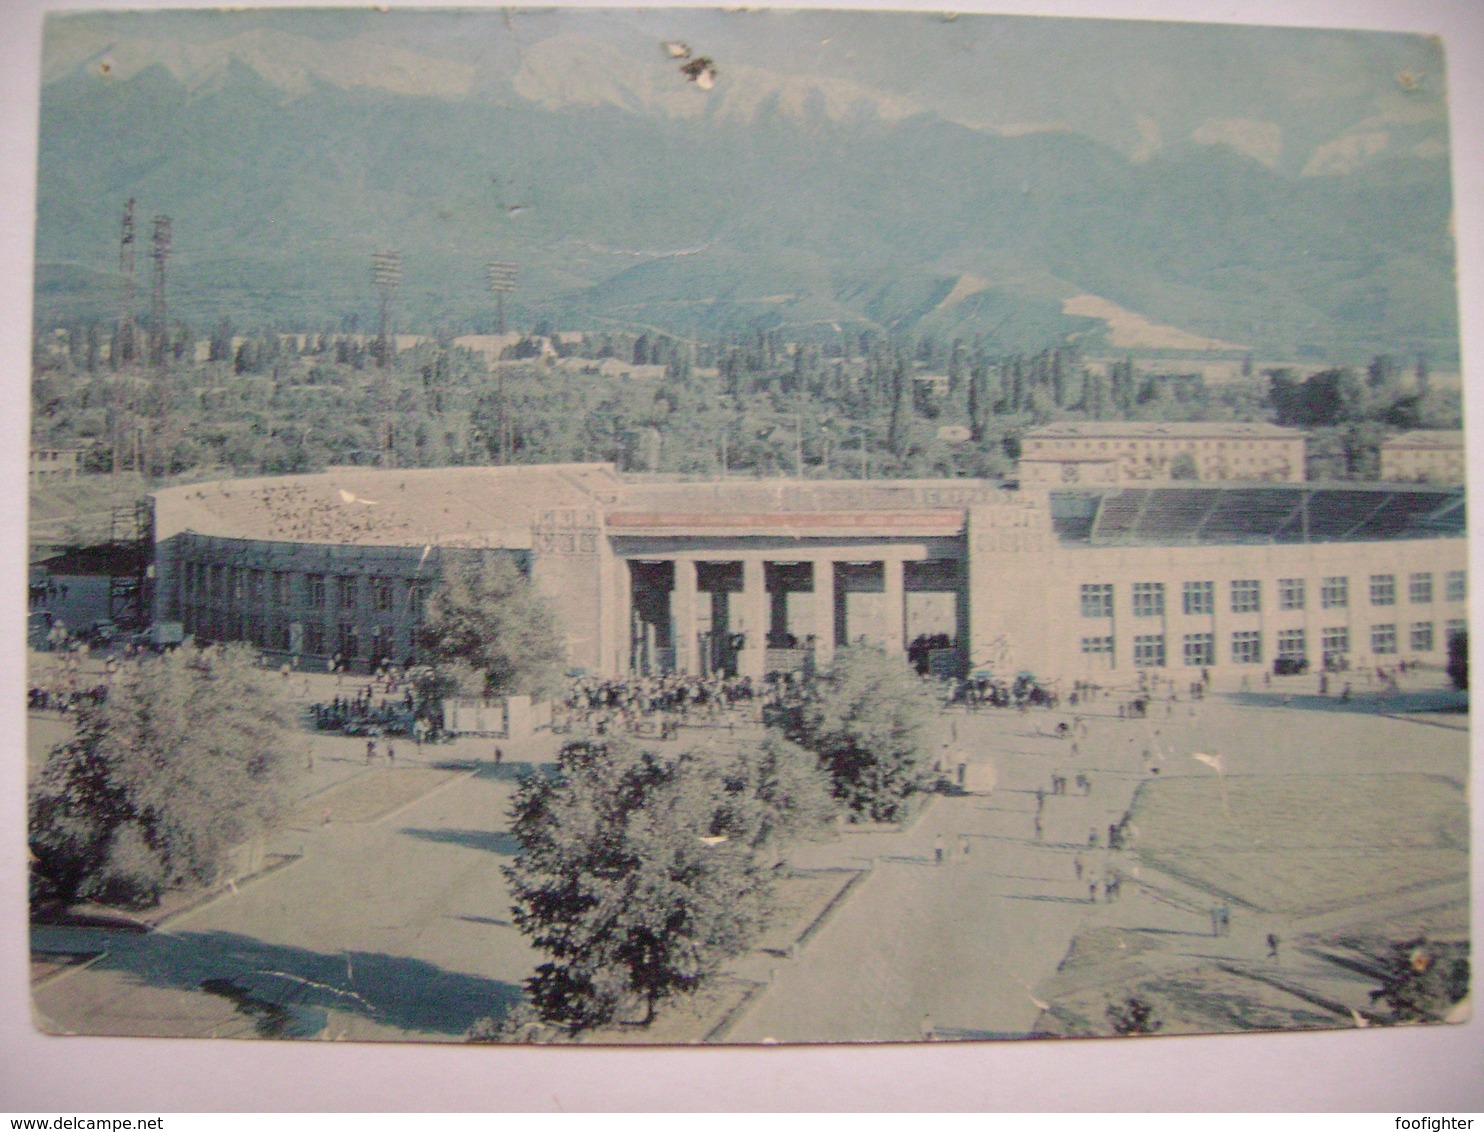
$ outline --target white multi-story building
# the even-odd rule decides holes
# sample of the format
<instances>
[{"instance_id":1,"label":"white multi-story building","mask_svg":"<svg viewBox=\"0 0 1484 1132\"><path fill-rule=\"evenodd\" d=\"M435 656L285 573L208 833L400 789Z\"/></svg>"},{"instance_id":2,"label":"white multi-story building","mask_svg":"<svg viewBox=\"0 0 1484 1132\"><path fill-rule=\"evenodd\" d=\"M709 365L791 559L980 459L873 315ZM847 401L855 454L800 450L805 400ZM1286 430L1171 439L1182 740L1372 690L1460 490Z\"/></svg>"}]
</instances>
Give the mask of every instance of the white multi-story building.
<instances>
[{"instance_id":1,"label":"white multi-story building","mask_svg":"<svg viewBox=\"0 0 1484 1132\"><path fill-rule=\"evenodd\" d=\"M1390 482L1455 484L1465 483L1466 471L1464 434L1462 430L1413 430L1387 439L1380 447L1380 479Z\"/></svg>"},{"instance_id":2,"label":"white multi-story building","mask_svg":"<svg viewBox=\"0 0 1484 1132\"><path fill-rule=\"evenodd\" d=\"M1023 438L1019 474L1022 487L1102 486L1180 481L1234 481L1303 482L1305 478L1305 435L1297 430L1263 423L1101 422L1052 423L1028 431Z\"/></svg>"}]
</instances>

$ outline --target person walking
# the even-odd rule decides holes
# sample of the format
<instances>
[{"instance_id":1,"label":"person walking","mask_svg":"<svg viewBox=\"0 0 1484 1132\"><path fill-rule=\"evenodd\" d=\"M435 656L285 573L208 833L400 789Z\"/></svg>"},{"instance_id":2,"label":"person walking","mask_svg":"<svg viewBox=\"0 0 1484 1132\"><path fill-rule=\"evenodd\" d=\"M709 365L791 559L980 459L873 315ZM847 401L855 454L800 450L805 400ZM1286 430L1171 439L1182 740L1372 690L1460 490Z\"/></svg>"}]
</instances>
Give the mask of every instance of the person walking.
<instances>
[{"instance_id":1,"label":"person walking","mask_svg":"<svg viewBox=\"0 0 1484 1132\"><path fill-rule=\"evenodd\" d=\"M1269 933L1267 936L1268 957L1276 961L1279 957L1279 937L1274 933Z\"/></svg>"},{"instance_id":2,"label":"person walking","mask_svg":"<svg viewBox=\"0 0 1484 1132\"><path fill-rule=\"evenodd\" d=\"M935 864L940 866L943 862L945 850L945 843L943 835L940 833L935 836L934 844Z\"/></svg>"},{"instance_id":3,"label":"person walking","mask_svg":"<svg viewBox=\"0 0 1484 1132\"><path fill-rule=\"evenodd\" d=\"M377 748L374 738L367 741L366 754L366 761L369 766L371 764L377 752Z\"/></svg>"}]
</instances>

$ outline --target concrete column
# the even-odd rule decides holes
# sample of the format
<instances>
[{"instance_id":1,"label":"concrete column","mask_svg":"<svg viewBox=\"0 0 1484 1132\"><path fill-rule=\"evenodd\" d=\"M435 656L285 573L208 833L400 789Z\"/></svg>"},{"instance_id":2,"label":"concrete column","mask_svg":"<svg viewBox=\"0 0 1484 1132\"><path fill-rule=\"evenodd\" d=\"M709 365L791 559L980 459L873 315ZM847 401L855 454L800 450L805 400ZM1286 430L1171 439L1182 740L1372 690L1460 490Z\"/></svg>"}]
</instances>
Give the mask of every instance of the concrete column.
<instances>
[{"instance_id":1,"label":"concrete column","mask_svg":"<svg viewBox=\"0 0 1484 1132\"><path fill-rule=\"evenodd\" d=\"M632 620L632 577L630 565L626 559L616 558L617 580L616 636L617 652L615 672L621 676L629 673L631 668L633 631Z\"/></svg>"},{"instance_id":2,"label":"concrete column","mask_svg":"<svg viewBox=\"0 0 1484 1132\"><path fill-rule=\"evenodd\" d=\"M905 653L905 618L904 565L902 560L887 560L883 562L884 576L883 636L886 651L890 654Z\"/></svg>"},{"instance_id":3,"label":"concrete column","mask_svg":"<svg viewBox=\"0 0 1484 1132\"><path fill-rule=\"evenodd\" d=\"M815 663L822 668L833 664L835 651L835 608L836 602L835 579L835 567L833 559L816 559L812 561L814 613Z\"/></svg>"},{"instance_id":4,"label":"concrete column","mask_svg":"<svg viewBox=\"0 0 1484 1132\"><path fill-rule=\"evenodd\" d=\"M684 559L678 559L674 561L675 583L672 593L672 618L677 672L689 674L698 673L700 669L699 659L696 654L697 618L697 572L695 562Z\"/></svg>"},{"instance_id":5,"label":"concrete column","mask_svg":"<svg viewBox=\"0 0 1484 1132\"><path fill-rule=\"evenodd\" d=\"M741 632L745 633L745 645L739 661L739 676L750 676L755 680L762 678L766 670L766 644L770 610L765 581L764 561L759 558L743 559L743 592L740 597Z\"/></svg>"}]
</instances>

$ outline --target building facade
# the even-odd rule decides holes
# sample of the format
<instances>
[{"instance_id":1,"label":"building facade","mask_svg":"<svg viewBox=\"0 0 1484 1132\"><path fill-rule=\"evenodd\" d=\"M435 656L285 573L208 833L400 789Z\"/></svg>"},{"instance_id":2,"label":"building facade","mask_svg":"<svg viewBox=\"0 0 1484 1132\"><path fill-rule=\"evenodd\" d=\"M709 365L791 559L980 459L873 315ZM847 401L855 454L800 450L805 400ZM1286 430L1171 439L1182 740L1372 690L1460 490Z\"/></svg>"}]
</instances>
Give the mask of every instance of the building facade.
<instances>
[{"instance_id":1,"label":"building facade","mask_svg":"<svg viewBox=\"0 0 1484 1132\"><path fill-rule=\"evenodd\" d=\"M1019 472L1021 487L1058 488L1082 485L1130 485L1182 481L1235 482L1250 481L1299 483L1305 480L1305 437L1301 431L1263 423L1082 422L1051 423L1028 431L1023 438Z\"/></svg>"},{"instance_id":2,"label":"building facade","mask_svg":"<svg viewBox=\"0 0 1484 1132\"><path fill-rule=\"evenodd\" d=\"M450 562L498 554L517 563L554 605L572 668L606 675L670 672L763 675L827 665L841 648L867 643L910 657L919 669L943 674L1032 672L1044 680L1127 678L1150 670L1260 673L1282 667L1365 666L1405 659L1442 664L1449 636L1465 627L1467 584L1463 491L1436 487L1184 486L1008 490L989 481L670 481L620 475L609 465L399 471L347 468L316 475L173 488L155 496L155 619L179 621L202 640L247 640L266 652L310 668L340 661L354 668L414 660L423 603Z\"/></svg>"},{"instance_id":3,"label":"building facade","mask_svg":"<svg viewBox=\"0 0 1484 1132\"><path fill-rule=\"evenodd\" d=\"M1466 468L1464 434L1461 430L1414 430L1387 439L1380 447L1380 477L1383 481L1409 483L1430 483L1462 485L1466 478Z\"/></svg>"}]
</instances>

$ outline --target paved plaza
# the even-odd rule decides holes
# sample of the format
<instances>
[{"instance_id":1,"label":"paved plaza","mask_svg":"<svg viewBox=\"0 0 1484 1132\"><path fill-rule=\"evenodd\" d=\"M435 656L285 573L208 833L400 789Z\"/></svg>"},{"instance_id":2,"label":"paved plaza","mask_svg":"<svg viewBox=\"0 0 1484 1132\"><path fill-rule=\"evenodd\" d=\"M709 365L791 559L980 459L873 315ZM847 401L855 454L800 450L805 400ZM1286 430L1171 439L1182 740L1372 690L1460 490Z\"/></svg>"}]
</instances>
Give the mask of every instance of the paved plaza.
<instances>
[{"instance_id":1,"label":"paved plaza","mask_svg":"<svg viewBox=\"0 0 1484 1132\"><path fill-rule=\"evenodd\" d=\"M1383 774L1431 784L1428 806L1445 808L1467 779L1467 715L1446 712L1462 701L1435 673L1404 679L1401 693L1378 694L1358 681L1353 703L1318 696L1312 678L1277 681L1272 689L1220 689L1202 702L1156 700L1147 719L1121 719L1114 695L1060 711L945 712L938 740L947 766L995 767L993 792L936 797L903 829L843 827L836 837L798 847L789 864L814 884L795 915L728 971L724 993L626 1040L781 1042L1002 1038L1097 1029L1105 1006L1133 987L1148 995L1178 987L1159 1002L1173 1029L1337 1024L1373 983L1292 944L1323 933L1466 924L1466 839L1377 852L1375 872L1351 870L1327 908L1272 911L1246 905L1210 865L1137 822L1143 813L1172 828L1192 806L1221 806L1241 817L1245 798L1238 784L1349 781ZM497 766L489 738L421 749L399 743L396 762L366 763L364 740L317 736L313 770L294 818L270 843L272 868L167 918L153 932L106 927L33 927L34 950L75 964L37 963L36 1023L48 1032L458 1041L476 1019L503 1014L540 958L512 926L500 867L515 849L505 816L520 767L555 759L558 739L545 734L527 744L505 744ZM1292 852L1260 845L1223 859L1230 869L1290 868ZM1229 905L1231 934L1213 937L1211 907ZM1124 849L1109 849L1109 827L1124 823ZM1268 960L1267 935L1284 941L1280 960ZM295 686L296 694L320 698L319 685ZM1067 793L1052 793L1053 775L1067 779Z\"/></svg>"}]
</instances>

